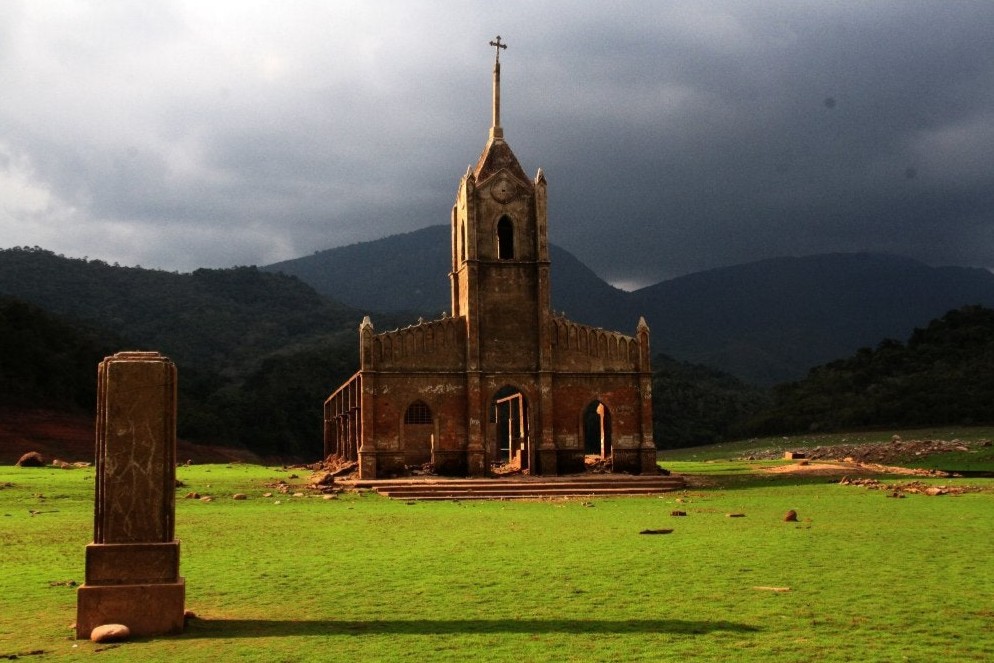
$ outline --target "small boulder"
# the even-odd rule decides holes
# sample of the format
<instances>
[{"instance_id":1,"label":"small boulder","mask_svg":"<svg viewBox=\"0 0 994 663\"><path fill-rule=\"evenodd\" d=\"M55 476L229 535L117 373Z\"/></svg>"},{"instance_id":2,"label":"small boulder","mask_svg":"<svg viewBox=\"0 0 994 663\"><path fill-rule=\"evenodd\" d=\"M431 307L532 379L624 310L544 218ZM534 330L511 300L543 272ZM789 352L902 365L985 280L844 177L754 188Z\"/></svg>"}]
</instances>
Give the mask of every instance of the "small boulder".
<instances>
[{"instance_id":1,"label":"small boulder","mask_svg":"<svg viewBox=\"0 0 994 663\"><path fill-rule=\"evenodd\" d=\"M783 518L784 522L798 522L798 518L796 510L790 510L786 512Z\"/></svg>"},{"instance_id":2,"label":"small boulder","mask_svg":"<svg viewBox=\"0 0 994 663\"><path fill-rule=\"evenodd\" d=\"M248 498L247 494L241 493L237 493L232 496L233 501L234 500L247 500Z\"/></svg>"},{"instance_id":3,"label":"small boulder","mask_svg":"<svg viewBox=\"0 0 994 663\"><path fill-rule=\"evenodd\" d=\"M130 636L130 630L127 626L120 624L106 624L94 628L91 632L90 639L94 642L99 643L121 641L128 639Z\"/></svg>"},{"instance_id":4,"label":"small boulder","mask_svg":"<svg viewBox=\"0 0 994 663\"><path fill-rule=\"evenodd\" d=\"M17 462L15 466L24 467L45 467L45 461L42 455L39 452L33 451L23 454Z\"/></svg>"},{"instance_id":5,"label":"small boulder","mask_svg":"<svg viewBox=\"0 0 994 663\"><path fill-rule=\"evenodd\" d=\"M310 479L311 486L329 486L334 484L334 477L332 473L328 472L320 472L313 475Z\"/></svg>"}]
</instances>

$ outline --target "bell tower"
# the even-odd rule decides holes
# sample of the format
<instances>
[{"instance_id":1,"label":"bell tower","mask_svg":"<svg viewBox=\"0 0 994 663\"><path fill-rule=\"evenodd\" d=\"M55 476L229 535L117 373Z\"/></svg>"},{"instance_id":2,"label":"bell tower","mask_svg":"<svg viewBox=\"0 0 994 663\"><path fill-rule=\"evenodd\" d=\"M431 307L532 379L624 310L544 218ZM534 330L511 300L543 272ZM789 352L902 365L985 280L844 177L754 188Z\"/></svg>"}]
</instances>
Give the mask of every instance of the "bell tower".
<instances>
[{"instance_id":1,"label":"bell tower","mask_svg":"<svg viewBox=\"0 0 994 663\"><path fill-rule=\"evenodd\" d=\"M460 181L451 216L452 249L451 306L454 317L464 317L467 325L467 369L487 371L538 371L549 364L549 344L545 338L550 312L549 260L547 234L546 180L540 168L533 180L528 177L505 140L500 120L500 51L507 48L499 36L489 44L496 49L493 83L492 121L487 142L475 166L470 166Z\"/></svg>"}]
</instances>

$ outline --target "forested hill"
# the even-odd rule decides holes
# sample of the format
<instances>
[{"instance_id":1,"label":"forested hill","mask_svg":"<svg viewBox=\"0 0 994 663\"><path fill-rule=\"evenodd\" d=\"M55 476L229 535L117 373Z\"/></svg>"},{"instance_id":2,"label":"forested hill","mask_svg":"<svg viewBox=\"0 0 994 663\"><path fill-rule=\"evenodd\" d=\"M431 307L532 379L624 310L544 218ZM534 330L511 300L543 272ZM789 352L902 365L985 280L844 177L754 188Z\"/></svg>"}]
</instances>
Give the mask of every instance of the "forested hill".
<instances>
[{"instance_id":1,"label":"forested hill","mask_svg":"<svg viewBox=\"0 0 994 663\"><path fill-rule=\"evenodd\" d=\"M738 290L723 271L685 278L687 287L666 292L653 329L655 430L659 445L703 444L739 433L806 431L812 429L994 421L994 311L971 306L901 334L888 334L880 314L913 328L911 315L893 307L939 306L951 291L959 298L985 297L985 277L974 270L935 270L910 261L869 256L775 261L774 269L730 270L739 276ZM321 452L321 401L358 368L356 329L363 312L325 298L297 278L246 267L178 274L61 257L40 249L0 250L0 405L25 403L48 408L93 408L96 364L103 356L125 349L156 349L176 361L180 370L179 433L185 439L207 443L242 445L260 454L313 459ZM842 336L855 343L849 324L881 334L862 344L873 347L813 370L807 379L777 388L772 406L766 394L725 374L661 356L672 339L699 333L698 342L766 361L765 366L807 344L825 351L824 337ZM409 323L405 315L377 314L377 329ZM620 290L588 290L589 299L613 298ZM789 273L798 281L785 284L769 275ZM765 338L763 330L772 324L784 327ZM821 287L808 303L800 295ZM870 321L834 320L850 314ZM578 287L576 305L583 305L585 292ZM880 339L909 336L907 344ZM604 313L617 314L611 306L599 304ZM908 271L895 282L886 275ZM747 302L764 302L753 311Z\"/></svg>"},{"instance_id":2,"label":"forested hill","mask_svg":"<svg viewBox=\"0 0 994 663\"><path fill-rule=\"evenodd\" d=\"M951 312L912 333L906 343L890 340L883 341L874 348L863 348L852 356L817 367L803 380L774 388L772 405L740 429L740 433L757 434L850 430L871 427L901 427L956 424L961 425L994 423L994 310L980 307L967 307Z\"/></svg>"},{"instance_id":3,"label":"forested hill","mask_svg":"<svg viewBox=\"0 0 994 663\"><path fill-rule=\"evenodd\" d=\"M321 336L357 329L362 313L321 295L296 278L245 267L218 270L201 269L189 274L109 265L99 260L70 259L39 248L0 249L0 293L33 303L51 313L102 327L136 346L155 349L192 368L203 368L226 375L243 375L268 354Z\"/></svg>"},{"instance_id":4,"label":"forested hill","mask_svg":"<svg viewBox=\"0 0 994 663\"><path fill-rule=\"evenodd\" d=\"M296 276L319 292L356 308L373 312L405 312L432 318L449 309L451 300L449 274L452 268L450 229L446 226L433 226L381 239L317 252L311 255L264 266L259 269ZM555 245L550 245L550 257L553 267L551 281L552 306L583 323L612 328L633 333L638 321L637 313L624 313L627 293L609 285L567 251Z\"/></svg>"},{"instance_id":5,"label":"forested hill","mask_svg":"<svg viewBox=\"0 0 994 663\"><path fill-rule=\"evenodd\" d=\"M175 361L179 369L179 436L202 443L244 446L264 455L314 459L320 455L322 400L357 368L357 328L363 314L322 296L296 278L245 267L180 274L111 265L98 261L65 258L40 249L0 250L0 296L7 295L0 320L0 336L6 353L0 366L0 403L55 409L79 406L91 411L95 403L96 365L105 356L121 350L158 350Z\"/></svg>"},{"instance_id":6,"label":"forested hill","mask_svg":"<svg viewBox=\"0 0 994 663\"><path fill-rule=\"evenodd\" d=\"M0 406L40 407L57 410L91 410L96 397L96 366L102 358L111 352L115 344L105 333L60 319L31 304L10 297L0 296Z\"/></svg>"},{"instance_id":7,"label":"forested hill","mask_svg":"<svg viewBox=\"0 0 994 663\"><path fill-rule=\"evenodd\" d=\"M721 268L668 280L630 293L611 287L564 249L551 246L552 306L577 321L631 334L640 315L645 317L652 330L652 348L680 360L702 364L733 374L748 382L765 386L802 378L811 367L849 354L887 338L904 338L914 329L953 309L976 304L994 307L994 274L980 268L932 267L905 257L876 254L836 254L779 258ZM447 226L436 226L410 233L326 251L260 268L295 275L322 293L368 311L410 311L430 318L449 308L450 236Z\"/></svg>"}]
</instances>

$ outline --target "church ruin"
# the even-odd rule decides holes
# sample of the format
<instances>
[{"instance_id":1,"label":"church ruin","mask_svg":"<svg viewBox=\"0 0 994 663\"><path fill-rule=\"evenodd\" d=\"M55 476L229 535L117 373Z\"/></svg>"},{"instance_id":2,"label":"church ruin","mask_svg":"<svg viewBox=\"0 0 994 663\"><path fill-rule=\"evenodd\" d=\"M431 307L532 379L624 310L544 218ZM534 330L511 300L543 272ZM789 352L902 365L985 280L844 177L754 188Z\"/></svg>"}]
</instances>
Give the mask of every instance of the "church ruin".
<instances>
[{"instance_id":1,"label":"church ruin","mask_svg":"<svg viewBox=\"0 0 994 663\"><path fill-rule=\"evenodd\" d=\"M367 316L359 327L360 370L324 402L324 454L357 461L363 479L386 477L404 473L406 466L431 463L438 474L485 476L495 464L508 463L541 475L583 472L585 453L611 458L615 472L656 472L656 451L653 443L649 327L640 318L634 337L577 323L553 311L550 305L550 263L547 236L547 181L541 169L529 180L504 138L500 120L500 50L506 47L497 36L493 84L493 117L488 140L478 161L461 178L451 216L451 315L398 330L377 333Z\"/></svg>"}]
</instances>

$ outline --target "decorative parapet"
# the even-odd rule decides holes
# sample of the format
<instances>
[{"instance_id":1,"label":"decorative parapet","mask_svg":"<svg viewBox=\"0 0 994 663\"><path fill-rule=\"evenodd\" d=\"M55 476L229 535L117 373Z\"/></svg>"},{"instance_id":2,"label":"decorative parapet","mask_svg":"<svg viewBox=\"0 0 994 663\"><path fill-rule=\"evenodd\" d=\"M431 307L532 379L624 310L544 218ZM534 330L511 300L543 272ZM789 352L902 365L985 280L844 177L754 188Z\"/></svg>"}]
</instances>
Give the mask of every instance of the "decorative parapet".
<instances>
[{"instance_id":1,"label":"decorative parapet","mask_svg":"<svg viewBox=\"0 0 994 663\"><path fill-rule=\"evenodd\" d=\"M416 324L404 328L372 335L371 340L372 365L375 370L404 369L418 369L423 363L425 367L450 369L463 367L465 360L465 319L461 317L450 317L432 321L419 320Z\"/></svg>"},{"instance_id":2,"label":"decorative parapet","mask_svg":"<svg viewBox=\"0 0 994 663\"><path fill-rule=\"evenodd\" d=\"M620 333L578 323L570 320L561 315L555 315L552 319L552 331L553 359L558 362L570 362L577 370L595 370L640 371L641 357L640 339Z\"/></svg>"}]
</instances>

